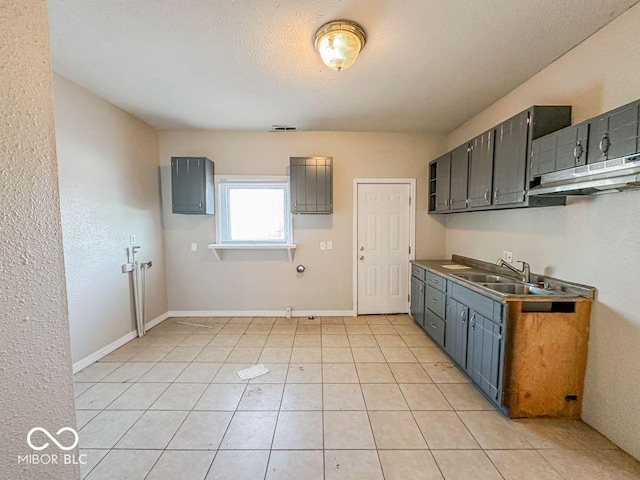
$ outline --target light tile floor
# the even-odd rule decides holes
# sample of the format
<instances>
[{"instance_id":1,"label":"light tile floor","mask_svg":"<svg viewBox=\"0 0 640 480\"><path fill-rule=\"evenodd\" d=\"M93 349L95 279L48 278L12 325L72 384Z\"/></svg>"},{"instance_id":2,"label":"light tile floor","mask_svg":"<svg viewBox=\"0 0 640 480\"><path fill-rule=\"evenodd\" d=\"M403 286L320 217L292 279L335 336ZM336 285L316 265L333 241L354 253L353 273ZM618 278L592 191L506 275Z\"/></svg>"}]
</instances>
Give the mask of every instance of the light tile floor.
<instances>
[{"instance_id":1,"label":"light tile floor","mask_svg":"<svg viewBox=\"0 0 640 480\"><path fill-rule=\"evenodd\" d=\"M567 420L508 420L501 416L407 315L306 318L172 318L75 375L80 448L88 456L81 473L85 479L210 480L302 479L393 480L429 479L466 480L640 479L640 464L583 422ZM271 372L250 381L240 381L235 372L258 362L265 364Z\"/></svg>"}]
</instances>

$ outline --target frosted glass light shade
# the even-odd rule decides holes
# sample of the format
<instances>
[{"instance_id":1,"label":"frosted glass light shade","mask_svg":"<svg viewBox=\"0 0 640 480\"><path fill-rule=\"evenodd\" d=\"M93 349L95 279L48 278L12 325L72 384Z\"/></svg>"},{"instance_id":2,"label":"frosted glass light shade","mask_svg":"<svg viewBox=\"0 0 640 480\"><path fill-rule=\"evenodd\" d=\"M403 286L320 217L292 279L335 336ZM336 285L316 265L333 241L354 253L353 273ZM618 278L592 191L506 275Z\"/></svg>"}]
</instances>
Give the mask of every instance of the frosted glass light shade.
<instances>
[{"instance_id":1,"label":"frosted glass light shade","mask_svg":"<svg viewBox=\"0 0 640 480\"><path fill-rule=\"evenodd\" d=\"M315 47L318 51L325 65L333 70L340 71L349 68L355 61L366 42L366 35L363 29L357 23L346 20L339 20L326 23L316 32L315 39Z\"/></svg>"}]
</instances>

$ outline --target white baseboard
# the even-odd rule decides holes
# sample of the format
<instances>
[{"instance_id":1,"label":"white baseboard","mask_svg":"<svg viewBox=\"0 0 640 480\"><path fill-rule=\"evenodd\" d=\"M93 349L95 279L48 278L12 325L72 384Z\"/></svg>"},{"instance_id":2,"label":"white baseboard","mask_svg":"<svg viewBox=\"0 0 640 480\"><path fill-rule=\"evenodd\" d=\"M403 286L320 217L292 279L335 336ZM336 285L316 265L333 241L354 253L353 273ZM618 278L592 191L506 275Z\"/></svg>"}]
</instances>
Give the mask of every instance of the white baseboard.
<instances>
[{"instance_id":1,"label":"white baseboard","mask_svg":"<svg viewBox=\"0 0 640 480\"><path fill-rule=\"evenodd\" d=\"M154 327L171 316L169 312L165 312L165 313L148 322L146 322L146 329L148 330Z\"/></svg>"},{"instance_id":2,"label":"white baseboard","mask_svg":"<svg viewBox=\"0 0 640 480\"><path fill-rule=\"evenodd\" d=\"M90 355L74 363L73 364L73 373L76 373L104 357L137 337L137 331L132 331ZM146 323L147 330L157 325L166 319L170 317L169 312L167 312Z\"/></svg>"},{"instance_id":3,"label":"white baseboard","mask_svg":"<svg viewBox=\"0 0 640 480\"><path fill-rule=\"evenodd\" d=\"M167 317L286 317L286 312L283 310L257 311L227 311L214 310L210 311L169 311ZM355 316L352 310L292 310L292 317L321 316L325 316L329 317L336 316Z\"/></svg>"}]
</instances>

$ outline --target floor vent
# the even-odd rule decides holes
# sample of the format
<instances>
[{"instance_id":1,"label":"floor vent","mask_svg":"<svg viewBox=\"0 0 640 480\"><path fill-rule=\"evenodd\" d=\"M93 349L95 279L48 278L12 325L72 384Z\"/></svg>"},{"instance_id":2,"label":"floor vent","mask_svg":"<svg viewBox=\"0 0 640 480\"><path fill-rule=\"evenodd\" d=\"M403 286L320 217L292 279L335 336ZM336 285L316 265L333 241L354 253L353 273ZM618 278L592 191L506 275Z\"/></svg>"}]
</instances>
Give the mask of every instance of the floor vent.
<instances>
[{"instance_id":1,"label":"floor vent","mask_svg":"<svg viewBox=\"0 0 640 480\"><path fill-rule=\"evenodd\" d=\"M297 127L296 126L286 125L272 125L271 130L273 132L288 132L297 131Z\"/></svg>"}]
</instances>

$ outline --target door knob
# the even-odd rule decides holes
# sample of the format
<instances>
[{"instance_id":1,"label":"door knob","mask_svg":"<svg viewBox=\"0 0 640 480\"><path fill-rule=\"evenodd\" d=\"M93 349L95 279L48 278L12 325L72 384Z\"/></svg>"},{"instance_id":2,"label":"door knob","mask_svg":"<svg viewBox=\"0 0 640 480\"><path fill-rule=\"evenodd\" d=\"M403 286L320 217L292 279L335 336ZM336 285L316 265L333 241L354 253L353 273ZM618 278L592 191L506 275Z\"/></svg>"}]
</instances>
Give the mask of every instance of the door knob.
<instances>
[{"instance_id":1,"label":"door knob","mask_svg":"<svg viewBox=\"0 0 640 480\"><path fill-rule=\"evenodd\" d=\"M360 256L359 258L362 262L364 260L364 256Z\"/></svg>"},{"instance_id":2,"label":"door knob","mask_svg":"<svg viewBox=\"0 0 640 480\"><path fill-rule=\"evenodd\" d=\"M361 246L360 249L360 251L364 251L364 246Z\"/></svg>"}]
</instances>

